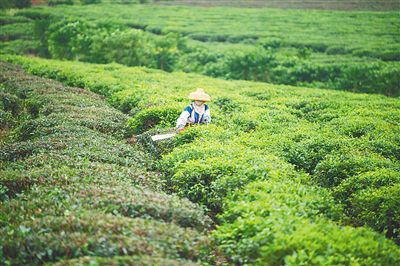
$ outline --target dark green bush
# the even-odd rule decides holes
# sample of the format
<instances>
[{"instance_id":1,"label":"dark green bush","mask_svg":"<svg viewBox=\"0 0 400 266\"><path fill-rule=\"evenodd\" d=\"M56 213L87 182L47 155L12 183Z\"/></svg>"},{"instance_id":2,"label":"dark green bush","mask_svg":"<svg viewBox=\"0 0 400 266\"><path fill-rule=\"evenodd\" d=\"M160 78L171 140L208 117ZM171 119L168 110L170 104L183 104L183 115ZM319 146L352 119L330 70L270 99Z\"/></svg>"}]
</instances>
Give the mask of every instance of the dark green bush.
<instances>
[{"instance_id":1,"label":"dark green bush","mask_svg":"<svg viewBox=\"0 0 400 266\"><path fill-rule=\"evenodd\" d=\"M31 0L15 0L15 6L18 8L26 8L31 6L32 4Z\"/></svg>"},{"instance_id":2,"label":"dark green bush","mask_svg":"<svg viewBox=\"0 0 400 266\"><path fill-rule=\"evenodd\" d=\"M350 200L351 208L348 209L349 215L353 224L358 225L368 226L379 232L384 233L389 238L393 238L399 245L400 241L400 212L397 207L400 203L400 183L387 186L383 186L377 189L367 189L356 192Z\"/></svg>"},{"instance_id":3,"label":"dark green bush","mask_svg":"<svg viewBox=\"0 0 400 266\"><path fill-rule=\"evenodd\" d=\"M274 54L266 50L259 47L255 47L255 48L249 51L244 51L239 53L236 51L229 54L225 56L224 61L224 69L226 78L235 79L255 80L269 82L271 79L271 66L276 65L276 60Z\"/></svg>"},{"instance_id":4,"label":"dark green bush","mask_svg":"<svg viewBox=\"0 0 400 266\"><path fill-rule=\"evenodd\" d=\"M7 187L2 185L1 183L0 185L0 202L1 202L8 199L9 198L8 195L8 189ZM1 256L1 251L0 254Z\"/></svg>"},{"instance_id":5,"label":"dark green bush","mask_svg":"<svg viewBox=\"0 0 400 266\"><path fill-rule=\"evenodd\" d=\"M195 266L199 264L189 261L185 260L181 260L169 259L151 256L115 256L111 258L98 257L90 256L86 256L88 257L83 257L75 259L61 261L54 264L56 266L64 266L87 265L116 265L139 266L157 265L176 266Z\"/></svg>"},{"instance_id":6,"label":"dark green bush","mask_svg":"<svg viewBox=\"0 0 400 266\"><path fill-rule=\"evenodd\" d=\"M14 16L0 15L0 25L4 25L8 24L19 23L30 22L31 20L29 18L21 16Z\"/></svg>"},{"instance_id":7,"label":"dark green bush","mask_svg":"<svg viewBox=\"0 0 400 266\"><path fill-rule=\"evenodd\" d=\"M74 4L73 0L48 0L47 2L49 6L64 5L72 5Z\"/></svg>"},{"instance_id":8,"label":"dark green bush","mask_svg":"<svg viewBox=\"0 0 400 266\"><path fill-rule=\"evenodd\" d=\"M195 231L188 229L183 229L175 225L137 218L133 219L91 212L87 213L76 213L63 217L47 217L29 222L25 222L20 225L1 229L0 240L5 255L15 264L37 264L45 262L54 262L61 259L76 258L96 254L103 257L109 257L125 255L157 255L169 258L197 259L199 255L197 249L205 239ZM5 230L12 232L11 237L6 235Z\"/></svg>"},{"instance_id":9,"label":"dark green bush","mask_svg":"<svg viewBox=\"0 0 400 266\"><path fill-rule=\"evenodd\" d=\"M6 128L8 126L13 123L13 117L11 113L5 111L0 109L0 129Z\"/></svg>"},{"instance_id":10,"label":"dark green bush","mask_svg":"<svg viewBox=\"0 0 400 266\"><path fill-rule=\"evenodd\" d=\"M9 112L13 115L16 115L21 112L22 108L22 103L20 99L15 95L9 93L3 92L0 91L0 108L7 112Z\"/></svg>"},{"instance_id":11,"label":"dark green bush","mask_svg":"<svg viewBox=\"0 0 400 266\"><path fill-rule=\"evenodd\" d=\"M83 5L92 4L96 4L101 3L101 0L80 0L80 1Z\"/></svg>"},{"instance_id":12,"label":"dark green bush","mask_svg":"<svg viewBox=\"0 0 400 266\"><path fill-rule=\"evenodd\" d=\"M0 4L0 9L7 8L26 8L31 6L32 5L31 0L2 0Z\"/></svg>"}]
</instances>

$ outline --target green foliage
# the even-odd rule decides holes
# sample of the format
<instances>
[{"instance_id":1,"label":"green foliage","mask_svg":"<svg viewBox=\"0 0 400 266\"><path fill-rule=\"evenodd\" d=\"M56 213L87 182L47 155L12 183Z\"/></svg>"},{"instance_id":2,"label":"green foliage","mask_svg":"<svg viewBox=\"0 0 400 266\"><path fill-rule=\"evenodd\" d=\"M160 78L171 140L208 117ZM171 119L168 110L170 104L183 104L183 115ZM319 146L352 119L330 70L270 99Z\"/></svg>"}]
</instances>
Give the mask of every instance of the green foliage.
<instances>
[{"instance_id":1,"label":"green foliage","mask_svg":"<svg viewBox=\"0 0 400 266\"><path fill-rule=\"evenodd\" d=\"M24 22L22 23L18 23L8 24L1 26L0 39L2 41L7 41L19 39L31 39L33 34L32 27L33 24L29 22L28 23Z\"/></svg>"},{"instance_id":2,"label":"green foliage","mask_svg":"<svg viewBox=\"0 0 400 266\"><path fill-rule=\"evenodd\" d=\"M134 133L142 133L156 126L167 127L174 127L177 117L180 115L181 111L175 108L171 107L156 107L152 108L148 108L144 110L139 112L136 116L128 121L128 126L132 129Z\"/></svg>"},{"instance_id":3,"label":"green foliage","mask_svg":"<svg viewBox=\"0 0 400 266\"><path fill-rule=\"evenodd\" d=\"M255 47L253 50L247 51L234 52L230 54L226 55L224 71L226 71L226 78L238 79L253 80L269 82L271 81L270 74L271 76L270 70L272 66L276 65L273 53L258 47Z\"/></svg>"},{"instance_id":4,"label":"green foliage","mask_svg":"<svg viewBox=\"0 0 400 266\"><path fill-rule=\"evenodd\" d=\"M101 0L80 0L80 1L83 5L92 4L96 4L101 3Z\"/></svg>"},{"instance_id":5,"label":"green foliage","mask_svg":"<svg viewBox=\"0 0 400 266\"><path fill-rule=\"evenodd\" d=\"M73 5L74 3L74 1L72 0L48 0L47 3L50 6L65 5Z\"/></svg>"},{"instance_id":6,"label":"green foliage","mask_svg":"<svg viewBox=\"0 0 400 266\"><path fill-rule=\"evenodd\" d=\"M0 4L0 9L11 8L26 8L31 6L32 4L31 0L2 0Z\"/></svg>"},{"instance_id":7,"label":"green foliage","mask_svg":"<svg viewBox=\"0 0 400 266\"><path fill-rule=\"evenodd\" d=\"M345 150L343 153L333 153L328 155L316 166L315 170L314 179L322 186L326 187L337 186L344 180L359 173L370 171L377 168L389 168L394 167L394 169L398 168L390 162L390 160L385 159L373 153L363 154L358 154L354 152L351 153Z\"/></svg>"},{"instance_id":8,"label":"green foliage","mask_svg":"<svg viewBox=\"0 0 400 266\"><path fill-rule=\"evenodd\" d=\"M96 254L109 257L127 255L157 255L171 258L198 259L198 254L193 248L200 245L203 240L195 231L183 229L173 225L142 219L133 219L93 212L85 213L77 213L71 212L69 216L54 217L50 216L32 221L25 222L15 227L6 228L13 238L4 239L6 234L2 233L1 241L4 253L17 264L26 263L37 264L45 261L52 262L62 259L74 258ZM35 234L39 230L46 230L42 235Z\"/></svg>"},{"instance_id":9,"label":"green foliage","mask_svg":"<svg viewBox=\"0 0 400 266\"><path fill-rule=\"evenodd\" d=\"M67 264L70 259L84 260L83 256L136 256L147 261L172 261L193 263L202 259L204 246L209 244L204 232L210 227L211 222L199 206L173 195L168 195L160 191L161 182L154 174L146 170L150 158L137 146L125 144L127 116L107 106L103 98L82 89L66 87L59 83L28 75L18 68L9 64L0 63L0 77L3 99L10 114L15 106L10 99L21 103L16 116L17 120L8 133L9 138L0 144L0 225L0 264L20 264L33 265L58 262ZM126 260L116 258L114 262Z\"/></svg>"},{"instance_id":10,"label":"green foliage","mask_svg":"<svg viewBox=\"0 0 400 266\"><path fill-rule=\"evenodd\" d=\"M62 58L69 59L73 59L77 54L81 53L89 48L90 43L86 36L81 36L80 33L84 31L88 26L87 24L80 21L61 21L51 25L49 28L50 33L48 39L48 48L50 53L52 57L62 59Z\"/></svg>"},{"instance_id":11,"label":"green foliage","mask_svg":"<svg viewBox=\"0 0 400 266\"><path fill-rule=\"evenodd\" d=\"M16 16L0 15L0 25L4 25L8 24L19 23L30 22L30 19L26 17L22 16Z\"/></svg>"},{"instance_id":12,"label":"green foliage","mask_svg":"<svg viewBox=\"0 0 400 266\"><path fill-rule=\"evenodd\" d=\"M58 262L53 265L60 266L87 265L111 265L117 263L118 265L139 266L157 265L180 266L194 266L199 264L190 261L184 260L167 259L158 257L150 256L115 256L111 258L99 257L89 256L85 256L87 257L82 257L77 259L65 260Z\"/></svg>"},{"instance_id":13,"label":"green foliage","mask_svg":"<svg viewBox=\"0 0 400 266\"><path fill-rule=\"evenodd\" d=\"M383 241L382 236L373 233L367 229L356 229L348 227L339 227L319 214L323 213L335 216L337 211L332 203L332 199L326 191L309 187L297 181L291 181L282 179L273 179L263 182L254 182L245 187L243 191L236 193L227 201L228 207L227 211L221 216L222 224L213 234L222 249L232 258L232 262L238 264L273 265L289 263L297 264L318 265L325 263L331 265L351 263L355 261L361 265L397 264L398 260L399 249L392 243Z\"/></svg>"},{"instance_id":14,"label":"green foliage","mask_svg":"<svg viewBox=\"0 0 400 266\"><path fill-rule=\"evenodd\" d=\"M32 73L57 79L69 84L82 86L105 95L113 105L133 115L129 122L138 133L151 129L136 138L138 142L155 132L168 130L187 103L183 98L196 87L203 87L216 100L209 103L213 118L213 125L189 128L175 139L157 145L157 154L161 159L156 169L162 173L163 188L205 205L212 215L221 214L221 226L214 232L217 243L224 255L233 259L230 263L280 264L286 261L298 264L318 264L323 260L335 265L356 262L362 265L396 264L396 254L398 250L391 240L385 239L383 234L397 242L398 236L397 185L399 134L398 121L400 116L398 99L375 95L353 94L343 92L269 85L242 81L225 81L192 74L170 73L138 67L130 68L115 64L99 65L12 56L6 58L22 65ZM123 161L96 154L92 157L108 163L123 165ZM145 121L153 121L155 126L147 128ZM364 226L357 230L343 225ZM126 156L128 150L117 157ZM365 242L368 249L361 249ZM345 241L339 237L346 235ZM252 186L258 186L253 192ZM31 156L39 157L40 153Z\"/></svg>"},{"instance_id":15,"label":"green foliage","mask_svg":"<svg viewBox=\"0 0 400 266\"><path fill-rule=\"evenodd\" d=\"M301 86L336 89L367 93L378 93L395 97L399 96L399 46L396 41L398 25L394 11L380 14L368 12L360 13L324 11L305 12L300 10L285 12L277 10L261 14L259 10L244 10L247 15L239 14L237 9L225 8L220 12L216 9L201 9L185 7L152 7L137 5L127 6L104 4L84 6L80 5L69 8L38 9L22 11L16 14L35 19L46 19L51 15L54 20L51 27L45 31L37 31L35 40L40 41L39 56L70 59L99 63L108 63L115 62L130 66L143 66L170 71L194 72L227 79L243 79ZM10 49L14 53L31 53L38 47L26 41L26 49ZM2 37L4 39L26 38L33 35L25 32ZM5 31L21 32L21 28L14 24L11 29ZM236 31L221 25L236 25ZM188 18L195 18L203 23L191 22ZM314 25L324 25L322 29ZM51 42L46 42L53 35ZM88 18L89 23L83 18Z\"/></svg>"}]
</instances>

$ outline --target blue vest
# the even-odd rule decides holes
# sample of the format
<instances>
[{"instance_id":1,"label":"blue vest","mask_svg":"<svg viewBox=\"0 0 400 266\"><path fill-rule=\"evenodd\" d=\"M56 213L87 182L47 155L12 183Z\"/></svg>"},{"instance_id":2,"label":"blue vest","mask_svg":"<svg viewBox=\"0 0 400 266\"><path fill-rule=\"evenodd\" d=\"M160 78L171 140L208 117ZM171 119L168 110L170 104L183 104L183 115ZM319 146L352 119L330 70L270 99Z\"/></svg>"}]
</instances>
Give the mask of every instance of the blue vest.
<instances>
[{"instance_id":1,"label":"blue vest","mask_svg":"<svg viewBox=\"0 0 400 266\"><path fill-rule=\"evenodd\" d=\"M194 118L194 123L201 123L203 122L204 112L200 117L200 114L195 111L193 104L191 104L185 108L185 111L189 112L190 116L190 117ZM206 112L209 108L208 105L205 104L205 110Z\"/></svg>"}]
</instances>

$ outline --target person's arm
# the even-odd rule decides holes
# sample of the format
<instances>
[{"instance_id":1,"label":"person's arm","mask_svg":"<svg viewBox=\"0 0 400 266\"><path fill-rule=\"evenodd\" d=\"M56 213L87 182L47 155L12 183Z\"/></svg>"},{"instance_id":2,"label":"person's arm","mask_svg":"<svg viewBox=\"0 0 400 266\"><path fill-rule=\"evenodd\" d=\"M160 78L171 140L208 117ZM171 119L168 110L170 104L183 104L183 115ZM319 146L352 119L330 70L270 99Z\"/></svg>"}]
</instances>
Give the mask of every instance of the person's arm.
<instances>
[{"instance_id":1,"label":"person's arm","mask_svg":"<svg viewBox=\"0 0 400 266\"><path fill-rule=\"evenodd\" d=\"M186 125L188 121L189 116L190 118L190 113L188 109L189 108L185 108L185 109L181 114L177 120L176 127L178 129L183 129Z\"/></svg>"},{"instance_id":2,"label":"person's arm","mask_svg":"<svg viewBox=\"0 0 400 266\"><path fill-rule=\"evenodd\" d=\"M210 110L211 109L207 108L204 114L203 119L203 123L207 124L211 123L211 117Z\"/></svg>"}]
</instances>

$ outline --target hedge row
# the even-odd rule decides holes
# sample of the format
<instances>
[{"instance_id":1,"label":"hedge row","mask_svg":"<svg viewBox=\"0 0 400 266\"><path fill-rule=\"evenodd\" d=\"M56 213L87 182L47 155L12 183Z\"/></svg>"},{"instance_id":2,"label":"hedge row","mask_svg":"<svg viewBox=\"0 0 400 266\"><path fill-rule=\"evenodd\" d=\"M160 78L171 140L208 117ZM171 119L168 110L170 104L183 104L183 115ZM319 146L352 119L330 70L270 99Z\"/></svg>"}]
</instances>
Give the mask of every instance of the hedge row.
<instances>
[{"instance_id":1,"label":"hedge row","mask_svg":"<svg viewBox=\"0 0 400 266\"><path fill-rule=\"evenodd\" d=\"M321 213L327 213L334 214L333 206L326 195L318 189L303 185L296 180L288 180L281 176L280 178L254 182L232 196L226 201L227 209L220 217L224 223L213 233L219 245L232 260L236 264L273 265L395 265L400 262L400 249L395 244L385 241L383 236L376 234L365 228L354 228L346 226L339 226L322 216Z\"/></svg>"},{"instance_id":2,"label":"hedge row","mask_svg":"<svg viewBox=\"0 0 400 266\"><path fill-rule=\"evenodd\" d=\"M221 226L213 233L223 253L232 258L232 263L259 263L270 260L276 262L321 264L323 259L333 264L358 262L362 265L392 263L397 263L395 256L388 256L385 262L386 254L398 254L398 249L391 240L384 240L382 234L398 242L399 224L398 206L399 138L398 123L400 112L398 100L385 97L268 85L241 81L229 82L191 74L175 73L171 74L142 68L128 68L117 64L101 65L18 57L7 57L7 59L21 64L32 73L57 79L69 84L76 84L106 95L115 106L133 115L129 123L136 132L166 130L174 124L176 115L165 115L162 120L154 120L153 110L167 114L183 109L187 104L184 97L196 87L204 87L213 97L214 101L210 103L213 120L213 125L190 128L173 140L160 145L158 151L164 153L158 167L164 174L166 188L192 200L203 204L214 214L221 213ZM260 208L250 208L240 209L240 206L257 206L259 197ZM282 210L293 209L285 214L273 206L282 206ZM344 242L339 239L343 233L351 240ZM343 225L364 226L361 230ZM281 252L281 245L291 247ZM301 240L310 244L306 248ZM281 228L288 228L284 235ZM258 235L268 238L253 238Z\"/></svg>"},{"instance_id":3,"label":"hedge row","mask_svg":"<svg viewBox=\"0 0 400 266\"><path fill-rule=\"evenodd\" d=\"M1 62L0 81L3 94L1 107L12 115L14 120L2 140L0 150L0 264L39 265L51 262L67 263L72 259L85 261L87 256L109 257L108 262L131 261L144 255L144 260L157 262L182 263L186 261L193 264L209 256L202 251L209 243L205 234L211 223L200 207L184 199L161 192L159 179L156 174L146 171L150 158L137 146L126 144L123 139L130 133L125 127L128 117L107 105L103 98L83 89L66 87L56 82L28 75L16 66ZM36 109L27 103L37 100Z\"/></svg>"},{"instance_id":4,"label":"hedge row","mask_svg":"<svg viewBox=\"0 0 400 266\"><path fill-rule=\"evenodd\" d=\"M182 71L199 73L218 78L252 80L279 84L336 89L368 93L378 93L396 97L400 94L399 81L399 64L394 51L399 50L393 48L389 54L394 54L385 61L372 57L376 48L364 52L359 50L334 46L329 48L320 49L304 44L288 44L279 39L268 38L248 43L200 43L173 31L163 30L156 30L148 26L118 18L102 21L103 15L98 15L93 19L81 19L86 16L93 17L92 11L75 10L86 15L78 16L74 13L67 16L56 9L34 9L19 12L16 17L25 17L36 21L32 23L18 23L1 26L3 33L0 38L15 41L3 44L6 53L32 53L48 58L77 60L95 63L110 63L115 62L129 66L143 66L170 71ZM100 5L95 10L106 11L104 6ZM15 39L20 40L29 39L16 44ZM10 21L12 16L5 17ZM34 42L30 40L34 36Z\"/></svg>"}]
</instances>

